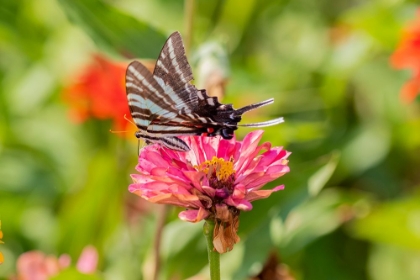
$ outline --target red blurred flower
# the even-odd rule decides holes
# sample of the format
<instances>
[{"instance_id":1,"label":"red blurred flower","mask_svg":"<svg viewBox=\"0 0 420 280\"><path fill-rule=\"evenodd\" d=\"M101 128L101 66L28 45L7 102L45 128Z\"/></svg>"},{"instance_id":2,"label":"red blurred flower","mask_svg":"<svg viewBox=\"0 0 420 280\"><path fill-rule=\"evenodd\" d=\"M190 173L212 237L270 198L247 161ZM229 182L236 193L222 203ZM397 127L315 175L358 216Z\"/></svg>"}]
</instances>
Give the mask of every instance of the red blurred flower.
<instances>
[{"instance_id":1,"label":"red blurred flower","mask_svg":"<svg viewBox=\"0 0 420 280\"><path fill-rule=\"evenodd\" d=\"M112 61L101 55L98 54L93 56L92 62L80 73L73 84L64 89L63 96L64 100L71 106L70 115L73 120L79 122L83 122L89 118L104 119L113 119L114 129L119 130L125 130L129 123L124 119L124 115L130 118L130 113L127 102L125 90L125 73L128 63L121 63Z\"/></svg>"},{"instance_id":2,"label":"red blurred flower","mask_svg":"<svg viewBox=\"0 0 420 280\"><path fill-rule=\"evenodd\" d=\"M272 192L284 189L283 184L270 190L260 190L265 184L276 179L289 171L287 156L291 154L280 147L273 147L267 142L257 146L262 137L263 131L255 131L250 133L241 141L220 139L222 137L210 137L198 136L182 138L192 150L185 152L178 152L163 147L156 144L147 146L140 152L139 163L136 168L140 173L131 175L134 183L129 186L129 190L145 199L155 203L170 204L188 208L179 214L180 219L191 222L197 222L203 219L211 219L215 221L215 225L213 245L220 254L232 249L234 244L238 242L239 238L236 233L239 225L239 216L240 210L248 211L252 209L252 201L269 197Z\"/></svg>"},{"instance_id":3,"label":"red blurred flower","mask_svg":"<svg viewBox=\"0 0 420 280\"><path fill-rule=\"evenodd\" d=\"M391 65L398 69L409 69L413 74L412 79L407 82L403 87L401 91L401 98L406 102L410 102L414 100L420 91L420 10L418 10L416 19L409 24L403 31L402 38L397 48L391 57Z\"/></svg>"}]
</instances>

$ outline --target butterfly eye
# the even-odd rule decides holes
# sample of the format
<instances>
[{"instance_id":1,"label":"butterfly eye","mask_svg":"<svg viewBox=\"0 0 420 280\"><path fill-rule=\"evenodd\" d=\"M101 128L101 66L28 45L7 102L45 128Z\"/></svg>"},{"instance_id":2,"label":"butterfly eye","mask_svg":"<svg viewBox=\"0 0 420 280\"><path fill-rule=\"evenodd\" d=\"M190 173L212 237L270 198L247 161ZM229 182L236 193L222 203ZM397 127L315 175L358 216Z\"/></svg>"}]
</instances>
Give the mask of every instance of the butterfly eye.
<instances>
[{"instance_id":1,"label":"butterfly eye","mask_svg":"<svg viewBox=\"0 0 420 280\"><path fill-rule=\"evenodd\" d=\"M223 138L229 140L233 138L233 130L229 128L222 128L221 130L221 134Z\"/></svg>"},{"instance_id":2,"label":"butterfly eye","mask_svg":"<svg viewBox=\"0 0 420 280\"><path fill-rule=\"evenodd\" d=\"M135 133L135 137L139 139L143 136L142 135L140 131L136 131Z\"/></svg>"}]
</instances>

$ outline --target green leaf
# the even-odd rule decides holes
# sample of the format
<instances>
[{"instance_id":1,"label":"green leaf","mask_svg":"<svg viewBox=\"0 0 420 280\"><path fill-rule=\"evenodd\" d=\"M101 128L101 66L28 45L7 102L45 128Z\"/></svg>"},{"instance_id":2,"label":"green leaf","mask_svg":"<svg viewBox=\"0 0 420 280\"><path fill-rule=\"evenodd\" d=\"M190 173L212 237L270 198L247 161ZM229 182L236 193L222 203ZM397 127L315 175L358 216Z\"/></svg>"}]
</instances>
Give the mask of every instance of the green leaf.
<instances>
[{"instance_id":1,"label":"green leaf","mask_svg":"<svg viewBox=\"0 0 420 280\"><path fill-rule=\"evenodd\" d=\"M102 278L95 274L84 274L80 272L74 268L70 268L60 272L59 274L53 277L52 277L48 279L57 280L71 280L75 279L84 280L97 280L102 279Z\"/></svg>"},{"instance_id":2,"label":"green leaf","mask_svg":"<svg viewBox=\"0 0 420 280\"><path fill-rule=\"evenodd\" d=\"M185 279L198 273L200 269L208 263L205 238L202 232L203 223L195 223L193 224L177 220L170 223L165 226L162 241L162 248L161 250L163 258L161 272L161 276L165 274L166 279L178 278L179 279Z\"/></svg>"},{"instance_id":3,"label":"green leaf","mask_svg":"<svg viewBox=\"0 0 420 280\"><path fill-rule=\"evenodd\" d=\"M368 264L368 268L371 280L391 280L395 279L416 280L420 274L420 267L417 265L420 261L420 252L409 249L394 246L385 244L376 244L372 246Z\"/></svg>"},{"instance_id":4,"label":"green leaf","mask_svg":"<svg viewBox=\"0 0 420 280\"><path fill-rule=\"evenodd\" d=\"M372 122L359 126L354 135L342 150L342 159L340 163L342 172L347 172L355 174L359 174L373 167L382 161L386 156L390 149L391 140L391 135L389 127L384 122Z\"/></svg>"},{"instance_id":5,"label":"green leaf","mask_svg":"<svg viewBox=\"0 0 420 280\"><path fill-rule=\"evenodd\" d=\"M419 205L420 196L418 193L409 197L391 202L385 203L379 206L368 214L367 216L356 221L352 225L353 233L358 237L376 243L383 243L411 249L420 250L420 203Z\"/></svg>"},{"instance_id":6,"label":"green leaf","mask_svg":"<svg viewBox=\"0 0 420 280\"><path fill-rule=\"evenodd\" d=\"M362 5L356 5L354 9L349 9L343 16L343 21L349 24L354 28L362 30L368 34L378 42L387 48L392 49L394 48L401 29L401 25L399 20L402 10L397 7L389 8L380 1L368 1ZM386 22L387 28L382 28Z\"/></svg>"},{"instance_id":7,"label":"green leaf","mask_svg":"<svg viewBox=\"0 0 420 280\"><path fill-rule=\"evenodd\" d=\"M331 232L340 226L345 220L340 210L340 206L354 203L354 202L359 197L348 197L348 195L338 189L326 189L316 197L309 200L294 208L289 214L285 220L283 225L278 229L282 231L276 234L281 234L281 241L280 248L284 256L294 253L300 250L308 244L318 238ZM271 237L275 240L277 238Z\"/></svg>"},{"instance_id":8,"label":"green leaf","mask_svg":"<svg viewBox=\"0 0 420 280\"><path fill-rule=\"evenodd\" d=\"M60 240L66 240L66 242L61 244L61 251L66 252L73 256L77 256L85 245L91 244L100 249L105 242L113 233L120 221L123 209L123 196L126 191L126 187L119 173L116 160L105 153L99 153L92 158L89 166L85 186L76 193L71 196L67 196L65 200L61 203L59 216L60 220ZM78 238L73 238L76 234Z\"/></svg>"},{"instance_id":9,"label":"green leaf","mask_svg":"<svg viewBox=\"0 0 420 280\"><path fill-rule=\"evenodd\" d=\"M166 39L164 35L148 25L126 14L111 6L98 1L88 0L80 1L60 0L63 9L70 19L84 29L99 46L107 51L121 53L131 57L151 58L156 59Z\"/></svg>"},{"instance_id":10,"label":"green leaf","mask_svg":"<svg viewBox=\"0 0 420 280\"><path fill-rule=\"evenodd\" d=\"M262 220L265 222L263 224L248 235L241 238L239 244L236 244L233 250L234 251L239 249L237 247L241 248L241 252L235 252L236 255L243 258L240 262L240 267L236 271L234 275L233 279L246 279L250 275L259 273L255 268L262 266L269 253L274 247L273 242L270 235L271 233L269 229L269 220Z\"/></svg>"},{"instance_id":11,"label":"green leaf","mask_svg":"<svg viewBox=\"0 0 420 280\"><path fill-rule=\"evenodd\" d=\"M335 170L339 160L339 154L340 153L336 152L332 154L331 158L327 164L322 167L308 179L308 191L311 196L316 196L322 189L326 184L331 177Z\"/></svg>"}]
</instances>

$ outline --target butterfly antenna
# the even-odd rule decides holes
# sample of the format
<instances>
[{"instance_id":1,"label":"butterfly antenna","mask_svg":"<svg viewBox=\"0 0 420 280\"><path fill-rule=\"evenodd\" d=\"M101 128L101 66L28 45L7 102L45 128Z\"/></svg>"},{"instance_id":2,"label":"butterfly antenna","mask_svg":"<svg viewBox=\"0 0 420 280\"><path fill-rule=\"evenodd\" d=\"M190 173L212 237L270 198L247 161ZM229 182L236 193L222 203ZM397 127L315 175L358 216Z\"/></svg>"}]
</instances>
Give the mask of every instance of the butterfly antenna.
<instances>
[{"instance_id":1,"label":"butterfly antenna","mask_svg":"<svg viewBox=\"0 0 420 280\"><path fill-rule=\"evenodd\" d=\"M110 129L109 132L114 134L123 133L130 132L126 130L127 131L115 131Z\"/></svg>"},{"instance_id":2,"label":"butterfly antenna","mask_svg":"<svg viewBox=\"0 0 420 280\"><path fill-rule=\"evenodd\" d=\"M127 117L125 113L124 115L124 119L132 124L137 127L135 123L133 121L128 118Z\"/></svg>"},{"instance_id":3,"label":"butterfly antenna","mask_svg":"<svg viewBox=\"0 0 420 280\"><path fill-rule=\"evenodd\" d=\"M137 125L133 122L133 121L128 118L127 117L125 113L124 115L124 119L129 122L135 126ZM110 129L109 132L110 130L110 132L115 134L116 133L124 133L129 132L128 130L124 131L114 131Z\"/></svg>"},{"instance_id":4,"label":"butterfly antenna","mask_svg":"<svg viewBox=\"0 0 420 280\"><path fill-rule=\"evenodd\" d=\"M274 98L272 98L261 102L249 105L241 108L237 110L236 109L236 114L241 115L246 112L263 106L268 105L274 102Z\"/></svg>"},{"instance_id":5,"label":"butterfly antenna","mask_svg":"<svg viewBox=\"0 0 420 280\"><path fill-rule=\"evenodd\" d=\"M246 124L237 124L237 126L246 127L265 127L274 125L279 124L284 122L284 118L282 117L263 122L254 123Z\"/></svg>"}]
</instances>

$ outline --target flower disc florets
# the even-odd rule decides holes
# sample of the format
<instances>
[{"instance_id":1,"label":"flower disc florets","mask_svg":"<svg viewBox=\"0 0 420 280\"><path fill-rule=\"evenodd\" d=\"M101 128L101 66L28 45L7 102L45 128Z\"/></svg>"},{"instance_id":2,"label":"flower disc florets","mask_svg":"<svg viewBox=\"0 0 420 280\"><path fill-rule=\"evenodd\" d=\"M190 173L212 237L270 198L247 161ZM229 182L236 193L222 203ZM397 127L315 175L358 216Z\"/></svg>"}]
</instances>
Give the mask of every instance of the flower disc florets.
<instances>
[{"instance_id":1,"label":"flower disc florets","mask_svg":"<svg viewBox=\"0 0 420 280\"><path fill-rule=\"evenodd\" d=\"M215 155L211 160L207 160L199 165L200 166L195 166L196 169L206 174L208 180L211 187L216 190L215 196L223 199L227 197L232 194L234 188L235 174L234 166L233 161L233 157L226 161L222 158L217 158Z\"/></svg>"}]
</instances>

